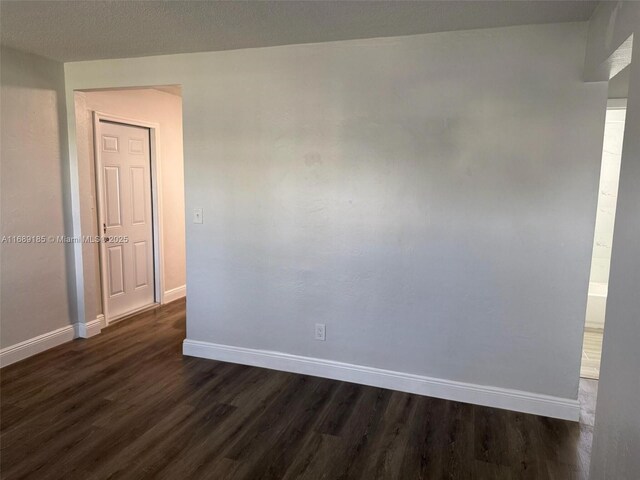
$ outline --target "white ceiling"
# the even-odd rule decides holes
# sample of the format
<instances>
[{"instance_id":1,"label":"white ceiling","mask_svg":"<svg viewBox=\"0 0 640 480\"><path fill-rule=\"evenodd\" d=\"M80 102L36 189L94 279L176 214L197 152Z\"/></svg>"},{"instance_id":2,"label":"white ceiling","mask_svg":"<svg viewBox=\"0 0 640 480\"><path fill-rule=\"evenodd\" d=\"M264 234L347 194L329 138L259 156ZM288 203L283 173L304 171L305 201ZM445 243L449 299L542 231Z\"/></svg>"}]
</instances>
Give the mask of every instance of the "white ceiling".
<instances>
[{"instance_id":1,"label":"white ceiling","mask_svg":"<svg viewBox=\"0 0 640 480\"><path fill-rule=\"evenodd\" d=\"M426 33L517 25L588 20L597 3L592 1L314 1L87 1L2 1L0 5L0 39L3 45L62 61L70 61L208 51Z\"/></svg>"}]
</instances>

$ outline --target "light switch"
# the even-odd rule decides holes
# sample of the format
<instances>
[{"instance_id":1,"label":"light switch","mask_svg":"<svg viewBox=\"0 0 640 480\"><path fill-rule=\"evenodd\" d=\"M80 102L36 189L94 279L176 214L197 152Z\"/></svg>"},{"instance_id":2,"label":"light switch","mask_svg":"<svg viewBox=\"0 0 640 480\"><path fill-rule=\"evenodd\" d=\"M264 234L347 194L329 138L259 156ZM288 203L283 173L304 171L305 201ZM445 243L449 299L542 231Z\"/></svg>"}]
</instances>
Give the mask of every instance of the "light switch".
<instances>
[{"instance_id":1,"label":"light switch","mask_svg":"<svg viewBox=\"0 0 640 480\"><path fill-rule=\"evenodd\" d=\"M195 208L193 211L193 223L198 224L202 224L203 222L203 209L201 208Z\"/></svg>"}]
</instances>

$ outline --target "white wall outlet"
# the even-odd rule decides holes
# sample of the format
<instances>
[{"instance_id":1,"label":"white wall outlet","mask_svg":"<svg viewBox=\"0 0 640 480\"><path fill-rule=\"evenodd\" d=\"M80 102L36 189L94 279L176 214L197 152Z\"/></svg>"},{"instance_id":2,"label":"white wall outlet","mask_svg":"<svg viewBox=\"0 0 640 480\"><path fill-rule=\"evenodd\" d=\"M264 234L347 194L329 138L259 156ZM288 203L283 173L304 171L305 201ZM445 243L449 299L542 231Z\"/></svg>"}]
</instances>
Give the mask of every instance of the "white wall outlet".
<instances>
[{"instance_id":1,"label":"white wall outlet","mask_svg":"<svg viewBox=\"0 0 640 480\"><path fill-rule=\"evenodd\" d=\"M203 209L201 208L195 208L193 211L193 223L198 224L202 224L203 222Z\"/></svg>"},{"instance_id":2,"label":"white wall outlet","mask_svg":"<svg viewBox=\"0 0 640 480\"><path fill-rule=\"evenodd\" d=\"M325 341L326 339L326 328L325 324L320 323L316 323L315 326L315 338L316 340Z\"/></svg>"}]
</instances>

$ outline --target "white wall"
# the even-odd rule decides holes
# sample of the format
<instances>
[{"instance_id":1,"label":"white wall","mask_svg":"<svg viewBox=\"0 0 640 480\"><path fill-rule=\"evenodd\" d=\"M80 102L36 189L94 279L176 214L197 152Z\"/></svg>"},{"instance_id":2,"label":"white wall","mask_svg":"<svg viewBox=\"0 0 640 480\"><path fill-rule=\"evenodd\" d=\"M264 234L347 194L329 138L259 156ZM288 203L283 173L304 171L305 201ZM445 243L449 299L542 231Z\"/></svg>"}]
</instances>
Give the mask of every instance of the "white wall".
<instances>
[{"instance_id":1,"label":"white wall","mask_svg":"<svg viewBox=\"0 0 640 480\"><path fill-rule=\"evenodd\" d=\"M34 235L55 236L68 234L71 230L71 222L64 212L69 206L68 192L69 180L66 159L67 141L65 123L64 86L63 64L3 47L0 53L1 131L1 235ZM5 348L74 323L74 288L71 251L63 244L49 242L42 244L18 244L4 243L0 245L1 267L1 328L0 347Z\"/></svg>"},{"instance_id":2,"label":"white wall","mask_svg":"<svg viewBox=\"0 0 640 480\"><path fill-rule=\"evenodd\" d=\"M640 396L640 262L640 244L638 236L640 231L640 133L640 62L637 57L640 50L640 2L603 2L596 11L590 23L589 46L586 57L585 74L588 79L602 79L597 75L604 70L607 74L606 60L630 35L634 35L633 51L635 55L631 63L625 133L623 147L607 306L607 316L604 337L590 474L591 480L627 480L636 479L640 470L640 415L637 410Z\"/></svg>"},{"instance_id":3,"label":"white wall","mask_svg":"<svg viewBox=\"0 0 640 480\"><path fill-rule=\"evenodd\" d=\"M307 356L450 380L576 399L595 213L607 83L585 84L581 80L586 38L585 23L520 27L208 53L65 64L68 95L75 88L182 83L184 106L185 174L188 219L193 208L204 207L204 225L187 224L188 339ZM313 340L315 322L327 323L327 341Z\"/></svg>"},{"instance_id":4,"label":"white wall","mask_svg":"<svg viewBox=\"0 0 640 480\"><path fill-rule=\"evenodd\" d=\"M83 235L98 235L93 146L93 128L92 111L160 124L160 157L162 176L163 229L164 265L164 291L172 291L185 286L186 275L185 261L184 192L182 118L182 100L180 96L148 88L122 90L79 92L75 94L75 113L77 120L77 147L80 161L81 204ZM90 320L102 313L98 245L88 243L83 246L85 317Z\"/></svg>"}]
</instances>

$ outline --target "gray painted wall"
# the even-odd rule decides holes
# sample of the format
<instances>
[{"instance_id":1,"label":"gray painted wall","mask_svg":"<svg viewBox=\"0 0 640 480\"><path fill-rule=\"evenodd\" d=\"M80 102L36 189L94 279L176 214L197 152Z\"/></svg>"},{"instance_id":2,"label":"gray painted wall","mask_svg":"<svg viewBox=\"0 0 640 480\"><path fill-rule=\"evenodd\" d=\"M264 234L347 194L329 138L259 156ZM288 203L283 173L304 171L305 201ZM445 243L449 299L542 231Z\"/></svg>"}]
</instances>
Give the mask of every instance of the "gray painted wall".
<instances>
[{"instance_id":1,"label":"gray painted wall","mask_svg":"<svg viewBox=\"0 0 640 480\"><path fill-rule=\"evenodd\" d=\"M628 94L629 85L629 81L630 67L628 66L620 72L609 81L608 92L608 97L611 99L618 99L622 98L626 99Z\"/></svg>"},{"instance_id":2,"label":"gray painted wall","mask_svg":"<svg viewBox=\"0 0 640 480\"><path fill-rule=\"evenodd\" d=\"M586 73L602 71L599 67L630 35L634 33L634 58L630 65L627 113L613 245L606 318L590 474L591 480L636 480L640 471L640 414L638 410L640 395L640 265L640 126L640 62L637 57L640 50L640 2L604 2L597 9L591 22L586 63Z\"/></svg>"},{"instance_id":3,"label":"gray painted wall","mask_svg":"<svg viewBox=\"0 0 640 480\"><path fill-rule=\"evenodd\" d=\"M71 224L65 213L69 206L68 196L69 182L65 117L63 64L3 47L0 53L1 71L0 81L1 103L1 235L63 235L71 231ZM0 247L1 264L0 285L1 332L0 347L6 347L73 323L73 298L75 290L72 274L71 249L62 244L18 244L2 243Z\"/></svg>"},{"instance_id":4,"label":"gray painted wall","mask_svg":"<svg viewBox=\"0 0 640 480\"><path fill-rule=\"evenodd\" d=\"M179 83L183 88L187 237L188 335L190 339L304 355L460 381L576 398L593 234L607 85L582 83L586 36L586 24L557 24L195 54L65 64L68 103L73 89ZM327 342L313 340L315 322L327 323ZM204 225L190 224L192 208L204 208ZM73 140L76 120L68 118Z\"/></svg>"}]
</instances>

